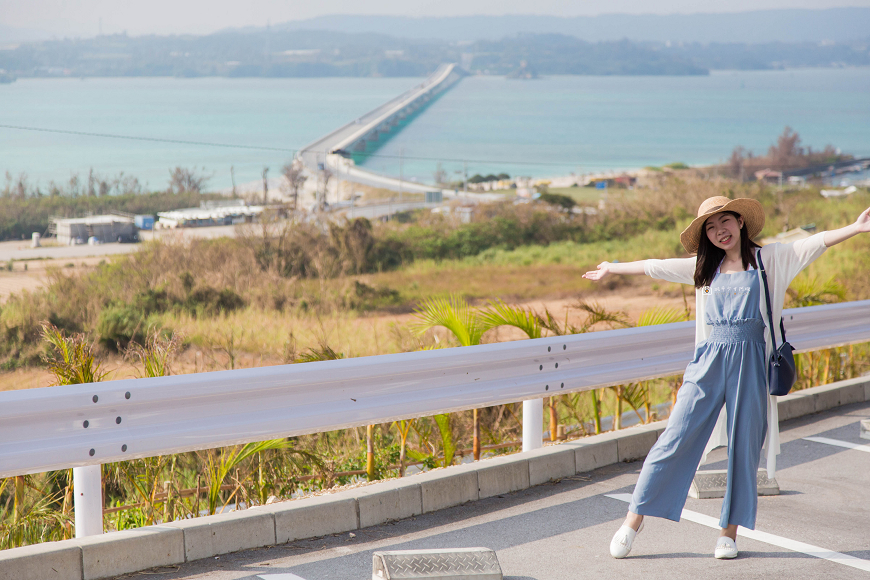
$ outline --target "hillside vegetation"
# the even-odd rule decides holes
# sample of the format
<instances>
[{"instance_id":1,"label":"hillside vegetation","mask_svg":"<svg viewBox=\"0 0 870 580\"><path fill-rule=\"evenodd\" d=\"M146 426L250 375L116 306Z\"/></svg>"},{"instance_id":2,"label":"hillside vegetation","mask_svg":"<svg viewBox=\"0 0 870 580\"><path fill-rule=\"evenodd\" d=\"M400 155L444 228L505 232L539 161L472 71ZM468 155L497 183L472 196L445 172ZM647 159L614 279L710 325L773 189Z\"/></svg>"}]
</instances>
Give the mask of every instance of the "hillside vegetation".
<instances>
[{"instance_id":1,"label":"hillside vegetation","mask_svg":"<svg viewBox=\"0 0 870 580\"><path fill-rule=\"evenodd\" d=\"M663 177L657 188L630 192L595 215L571 213L545 203L480 207L470 224L455 217L409 214L401 222L371 224L363 220L306 226L275 220L241 230L237 238L151 244L78 276L55 270L45 290L14 296L0 308L0 353L4 367L46 365L53 386L108 379L106 358L118 363L121 354L137 376L162 376L184 371L181 358L194 358L193 372L260 364L297 363L519 338L581 333L596 329L658 324L691 318L689 299L683 308L650 308L637 318L604 307L596 301L616 289L647 297L683 295L681 287L641 278L615 277L596 287L579 275L604 259L624 261L684 255L677 239L700 200L715 194L755 197L765 206L768 218L763 235L776 234L785 223L830 228L849 224L870 202L870 193L863 191L844 199L822 199L815 190L781 192L759 185L697 179L687 177ZM103 465L106 530L125 529L213 513L230 504L245 508L358 481L402 476L407 470L451 465L477 447L487 454L505 453L519 446L522 406L514 403L484 409L216 449ZM571 438L621 427L629 417L646 423L662 417L682 382L678 376L546 398L551 439L561 432ZM74 537L71 470L0 479L0 549ZM865 235L831 249L796 280L789 294L790 306L870 297L870 239ZM798 355L799 389L859 375L870 368L870 347L858 345ZM574 297L573 318L554 317L546 307L512 307L514 300ZM472 336L448 321L451 308L487 330ZM384 312L396 313L396 322L385 324ZM516 333L498 334L499 325Z\"/></svg>"},{"instance_id":2,"label":"hillside vegetation","mask_svg":"<svg viewBox=\"0 0 870 580\"><path fill-rule=\"evenodd\" d=\"M68 332L87 332L110 350L122 349L132 340L140 341L149 328L184 329L187 337L205 347L217 347L225 338L212 335L216 322L230 316L242 332L246 321L287 315L299 320L337 315L358 317L374 311L409 312L421 301L433 295L456 294L478 302L498 298L508 301L589 295L626 285L644 287L646 292L669 291L670 286L645 279L614 278L604 288L579 278L582 273L604 259L624 261L685 255L677 235L690 221L700 200L718 193L759 198L769 215L762 236L774 235L784 227L811 224L818 230L849 224L870 202L865 191L844 199L821 199L813 189L782 193L762 185L663 177L659 189L630 191L596 215L571 213L544 203L514 205L509 203L479 206L471 223L462 223L458 217L421 212L405 216L404 222L371 223L362 218L340 224L300 224L277 219L241 229L236 238L149 244L139 252L101 264L92 272L77 276L55 269L45 290L11 297L0 309L0 360L7 368L38 363L40 324L45 320ZM862 237L831 250L804 275L820 284L832 279L841 284L848 299L870 298L870 241ZM293 328L262 331L277 334L267 347L262 341L246 345L255 352L264 348L277 356ZM259 321L247 328L263 328Z\"/></svg>"}]
</instances>

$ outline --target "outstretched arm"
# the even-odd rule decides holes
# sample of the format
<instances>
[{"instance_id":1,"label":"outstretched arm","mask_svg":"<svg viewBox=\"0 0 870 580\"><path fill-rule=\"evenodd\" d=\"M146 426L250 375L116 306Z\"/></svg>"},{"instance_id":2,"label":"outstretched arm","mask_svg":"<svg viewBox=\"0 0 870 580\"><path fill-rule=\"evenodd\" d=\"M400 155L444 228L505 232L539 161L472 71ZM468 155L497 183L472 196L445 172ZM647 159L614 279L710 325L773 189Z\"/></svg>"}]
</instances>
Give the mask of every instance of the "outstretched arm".
<instances>
[{"instance_id":1,"label":"outstretched arm","mask_svg":"<svg viewBox=\"0 0 870 580\"><path fill-rule=\"evenodd\" d=\"M586 272L582 277L594 281L601 280L609 274L618 274L641 275L645 275L645 260L622 263L603 262L597 266L597 270Z\"/></svg>"},{"instance_id":2,"label":"outstretched arm","mask_svg":"<svg viewBox=\"0 0 870 580\"><path fill-rule=\"evenodd\" d=\"M870 207L861 213L854 223L839 229L825 232L824 237L824 242L827 247L831 247L848 239L859 233L866 233L870 232Z\"/></svg>"}]
</instances>

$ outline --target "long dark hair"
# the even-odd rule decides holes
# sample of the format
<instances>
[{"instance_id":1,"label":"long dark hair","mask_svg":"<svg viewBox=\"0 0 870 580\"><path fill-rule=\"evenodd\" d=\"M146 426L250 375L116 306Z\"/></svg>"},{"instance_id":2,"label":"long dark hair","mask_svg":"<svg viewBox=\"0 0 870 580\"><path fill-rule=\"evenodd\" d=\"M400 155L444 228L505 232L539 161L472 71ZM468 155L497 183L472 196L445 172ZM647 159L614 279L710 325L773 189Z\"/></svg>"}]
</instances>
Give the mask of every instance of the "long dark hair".
<instances>
[{"instance_id":1,"label":"long dark hair","mask_svg":"<svg viewBox=\"0 0 870 580\"><path fill-rule=\"evenodd\" d=\"M710 285L718 268L725 256L725 251L712 244L702 226L699 243L694 278L696 288L702 288ZM755 253L755 249L761 247L750 239L746 230L745 221L740 230L740 238L741 254L744 271L750 266L757 268ZM727 213L739 220L741 216L734 212L728 211L723 213Z\"/></svg>"}]
</instances>

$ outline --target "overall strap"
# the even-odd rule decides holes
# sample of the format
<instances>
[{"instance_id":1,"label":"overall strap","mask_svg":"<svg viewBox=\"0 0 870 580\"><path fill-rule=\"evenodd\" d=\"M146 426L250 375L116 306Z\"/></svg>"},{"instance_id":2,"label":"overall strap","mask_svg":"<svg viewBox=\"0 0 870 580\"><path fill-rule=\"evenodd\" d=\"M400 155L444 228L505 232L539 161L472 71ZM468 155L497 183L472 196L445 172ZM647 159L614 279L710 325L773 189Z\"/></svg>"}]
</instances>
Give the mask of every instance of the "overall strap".
<instances>
[{"instance_id":1,"label":"overall strap","mask_svg":"<svg viewBox=\"0 0 870 580\"><path fill-rule=\"evenodd\" d=\"M759 248L756 252L756 257L762 277L766 302L767 308L768 318L770 325L774 352L777 349L775 333L773 329L772 310L767 276L765 267L761 258L761 252ZM781 317L780 321L781 335L784 343L786 339L784 324Z\"/></svg>"}]
</instances>

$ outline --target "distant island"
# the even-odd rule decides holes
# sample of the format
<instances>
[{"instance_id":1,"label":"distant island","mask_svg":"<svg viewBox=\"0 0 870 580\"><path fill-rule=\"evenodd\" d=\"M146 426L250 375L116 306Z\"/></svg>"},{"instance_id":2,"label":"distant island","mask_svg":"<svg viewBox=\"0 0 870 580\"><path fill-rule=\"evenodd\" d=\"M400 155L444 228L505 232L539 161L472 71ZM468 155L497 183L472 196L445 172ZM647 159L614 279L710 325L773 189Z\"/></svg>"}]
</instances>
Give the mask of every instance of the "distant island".
<instances>
[{"instance_id":1,"label":"distant island","mask_svg":"<svg viewBox=\"0 0 870 580\"><path fill-rule=\"evenodd\" d=\"M460 62L471 74L510 75L520 78L533 78L540 75L705 75L714 69L762 70L795 67L870 66L866 43L771 42L767 43L679 43L625 40L589 42L568 34L514 34L498 40L455 41L400 38L382 34L288 29L273 27L225 31L205 36L149 36L105 35L87 39L59 40L26 43L0 51L0 65L9 79L35 77L223 76L228 77L395 77L426 76L442 62Z\"/></svg>"}]
</instances>

